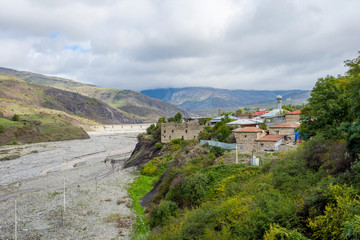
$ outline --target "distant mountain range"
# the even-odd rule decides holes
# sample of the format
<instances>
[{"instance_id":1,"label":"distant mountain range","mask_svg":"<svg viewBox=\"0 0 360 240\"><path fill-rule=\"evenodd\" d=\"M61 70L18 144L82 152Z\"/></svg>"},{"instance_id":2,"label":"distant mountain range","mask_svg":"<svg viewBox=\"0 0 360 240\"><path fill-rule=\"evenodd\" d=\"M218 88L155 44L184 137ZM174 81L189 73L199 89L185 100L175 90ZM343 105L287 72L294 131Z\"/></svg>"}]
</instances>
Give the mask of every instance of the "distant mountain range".
<instances>
[{"instance_id":1,"label":"distant mountain range","mask_svg":"<svg viewBox=\"0 0 360 240\"><path fill-rule=\"evenodd\" d=\"M77 93L81 95L96 99L108 104L113 108L116 108L118 112L119 112L126 116L119 119L123 119L122 123L128 123L130 118L132 122L137 122L141 121L148 122L154 122L160 117L170 117L175 115L176 113L181 112L183 116L189 116L189 112L181 108L157 99L149 97L138 92L130 90L123 90L108 88L104 88L63 78L49 76L6 68L0 68L0 73L1 73L17 77L31 83L39 84L59 89Z\"/></svg>"},{"instance_id":2,"label":"distant mountain range","mask_svg":"<svg viewBox=\"0 0 360 240\"><path fill-rule=\"evenodd\" d=\"M189 110L219 109L217 108L225 109L253 106L264 107L275 107L275 99L277 95L281 95L283 98L283 104L300 104L305 103L310 96L310 91L306 90L233 90L202 87L190 87L186 88L168 88L145 90L140 92L150 97L159 99L164 101Z\"/></svg>"}]
</instances>

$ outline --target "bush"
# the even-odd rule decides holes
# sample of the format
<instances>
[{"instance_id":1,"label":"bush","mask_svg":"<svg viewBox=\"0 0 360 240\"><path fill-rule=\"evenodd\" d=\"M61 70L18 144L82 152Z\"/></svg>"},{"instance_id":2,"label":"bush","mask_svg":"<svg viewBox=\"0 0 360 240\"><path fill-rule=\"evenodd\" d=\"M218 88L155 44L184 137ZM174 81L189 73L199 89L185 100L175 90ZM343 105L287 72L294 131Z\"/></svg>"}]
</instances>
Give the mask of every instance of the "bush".
<instances>
[{"instance_id":1,"label":"bush","mask_svg":"<svg viewBox=\"0 0 360 240\"><path fill-rule=\"evenodd\" d=\"M158 142L157 142L154 147L156 148L154 149L161 149L163 147L162 143Z\"/></svg>"},{"instance_id":2,"label":"bush","mask_svg":"<svg viewBox=\"0 0 360 240\"><path fill-rule=\"evenodd\" d=\"M170 201L163 201L157 206L156 206L150 215L149 223L152 228L157 227L155 226L160 226L167 222L171 217L175 217L178 209L177 205L174 202Z\"/></svg>"},{"instance_id":3,"label":"bush","mask_svg":"<svg viewBox=\"0 0 360 240\"><path fill-rule=\"evenodd\" d=\"M219 157L223 155L225 151L226 150L220 147L215 146L211 147L210 152L211 153L212 153L217 157Z\"/></svg>"},{"instance_id":4,"label":"bush","mask_svg":"<svg viewBox=\"0 0 360 240\"><path fill-rule=\"evenodd\" d=\"M146 164L141 171L142 176L143 175L150 176L156 175L158 168L157 169L157 164L158 158L154 158L154 159Z\"/></svg>"},{"instance_id":5,"label":"bush","mask_svg":"<svg viewBox=\"0 0 360 240\"><path fill-rule=\"evenodd\" d=\"M6 144L8 145L18 145L18 142L16 141L12 141L8 143Z\"/></svg>"},{"instance_id":6,"label":"bush","mask_svg":"<svg viewBox=\"0 0 360 240\"><path fill-rule=\"evenodd\" d=\"M206 195L208 180L207 176L204 174L199 172L195 172L195 173L185 178L181 183L171 187L170 190L166 196L166 199L173 201L178 203L180 207L187 207L189 208L199 206Z\"/></svg>"},{"instance_id":7,"label":"bush","mask_svg":"<svg viewBox=\"0 0 360 240\"><path fill-rule=\"evenodd\" d=\"M19 121L20 119L19 115L16 114L15 113L11 119L13 121Z\"/></svg>"}]
</instances>

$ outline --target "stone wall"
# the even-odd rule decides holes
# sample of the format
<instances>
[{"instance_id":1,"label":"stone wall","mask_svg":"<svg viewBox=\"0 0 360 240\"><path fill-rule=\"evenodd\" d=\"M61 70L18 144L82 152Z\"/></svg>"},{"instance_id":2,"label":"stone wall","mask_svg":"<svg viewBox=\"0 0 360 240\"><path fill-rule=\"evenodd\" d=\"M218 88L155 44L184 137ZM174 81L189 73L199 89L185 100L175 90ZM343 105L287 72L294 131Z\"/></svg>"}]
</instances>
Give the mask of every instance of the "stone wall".
<instances>
[{"instance_id":1,"label":"stone wall","mask_svg":"<svg viewBox=\"0 0 360 240\"><path fill-rule=\"evenodd\" d=\"M292 140L292 142L295 138L295 128L275 128L271 127L270 129L269 127L269 134L274 135L278 134L283 135L287 135L287 140Z\"/></svg>"},{"instance_id":2,"label":"stone wall","mask_svg":"<svg viewBox=\"0 0 360 240\"><path fill-rule=\"evenodd\" d=\"M266 135L266 133L264 132L259 132L255 133L251 132L237 132L239 133L235 133L236 142L237 146L239 152L252 152L254 149L256 152L257 148L256 140Z\"/></svg>"},{"instance_id":3,"label":"stone wall","mask_svg":"<svg viewBox=\"0 0 360 240\"><path fill-rule=\"evenodd\" d=\"M204 125L202 125L197 122L189 122L185 123L179 123L181 124L173 123L165 123L161 125L161 142L163 143L167 143L174 139L181 139L188 140L197 139L200 132L204 130Z\"/></svg>"},{"instance_id":4,"label":"stone wall","mask_svg":"<svg viewBox=\"0 0 360 240\"><path fill-rule=\"evenodd\" d=\"M284 139L281 139L276 142L270 141L261 141L257 142L257 150L260 151L275 151L279 150L279 146L280 146L283 140ZM277 145L277 149L276 147Z\"/></svg>"},{"instance_id":5,"label":"stone wall","mask_svg":"<svg viewBox=\"0 0 360 240\"><path fill-rule=\"evenodd\" d=\"M300 120L300 115L296 114L287 114L289 115L285 115L285 119L286 123L291 122L289 123L294 122L299 122Z\"/></svg>"}]
</instances>

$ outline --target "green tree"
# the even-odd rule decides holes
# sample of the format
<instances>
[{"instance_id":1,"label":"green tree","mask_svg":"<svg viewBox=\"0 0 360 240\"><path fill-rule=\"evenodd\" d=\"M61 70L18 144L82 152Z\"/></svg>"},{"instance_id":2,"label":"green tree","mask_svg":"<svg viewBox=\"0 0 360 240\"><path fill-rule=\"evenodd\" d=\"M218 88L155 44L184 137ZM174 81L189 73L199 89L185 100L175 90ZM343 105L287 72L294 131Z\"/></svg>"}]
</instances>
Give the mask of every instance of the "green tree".
<instances>
[{"instance_id":1,"label":"green tree","mask_svg":"<svg viewBox=\"0 0 360 240\"><path fill-rule=\"evenodd\" d=\"M16 114L15 113L11 119L13 121L19 121L20 120L19 115Z\"/></svg>"}]
</instances>

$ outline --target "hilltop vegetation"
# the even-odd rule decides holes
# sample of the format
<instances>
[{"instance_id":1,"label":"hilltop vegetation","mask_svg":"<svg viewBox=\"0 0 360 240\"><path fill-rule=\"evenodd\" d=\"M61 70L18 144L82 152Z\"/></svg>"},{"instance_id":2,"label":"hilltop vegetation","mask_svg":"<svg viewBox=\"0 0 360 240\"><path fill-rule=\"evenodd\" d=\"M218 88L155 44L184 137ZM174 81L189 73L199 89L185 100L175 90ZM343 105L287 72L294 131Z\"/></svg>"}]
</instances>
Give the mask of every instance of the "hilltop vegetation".
<instances>
[{"instance_id":1,"label":"hilltop vegetation","mask_svg":"<svg viewBox=\"0 0 360 240\"><path fill-rule=\"evenodd\" d=\"M20 78L31 83L39 84L68 91L73 92L102 101L119 110L123 114L127 115L128 118L133 119L140 119L143 121L148 121L152 122L161 117L168 117L172 116L178 112L181 112L184 116L188 116L189 113L183 109L157 99L152 98L135 91L129 90L121 90L109 88L104 88L88 84L85 84L71 80L62 78L54 77L33 73L4 68L0 68L0 72Z\"/></svg>"},{"instance_id":2,"label":"hilltop vegetation","mask_svg":"<svg viewBox=\"0 0 360 240\"><path fill-rule=\"evenodd\" d=\"M40 85L35 85L9 75L2 75L0 77L0 145L12 143L25 143L47 141L52 141L85 138L89 137L82 128L86 129L90 126L102 123L108 124L121 123L132 123L140 120L130 119L119 111L95 99L83 96L79 94L65 91ZM15 116L19 117L16 119L11 120Z\"/></svg>"},{"instance_id":3,"label":"hilltop vegetation","mask_svg":"<svg viewBox=\"0 0 360 240\"><path fill-rule=\"evenodd\" d=\"M347 62L350 69L345 76L329 77L319 80L313 90L309 102L302 113L303 122L301 126L302 133L308 140L291 151L264 155L261 159L261 167L231 164L226 161L232 152L217 151L214 147L201 146L195 141L172 140L169 144L158 145L159 150L153 158L141 163L141 178L153 178L154 187L141 201L146 207L146 227L138 227L145 239L264 239L268 240L285 239L360 239L360 162L358 161L360 150L358 114L360 85L360 60L358 58Z\"/></svg>"}]
</instances>

